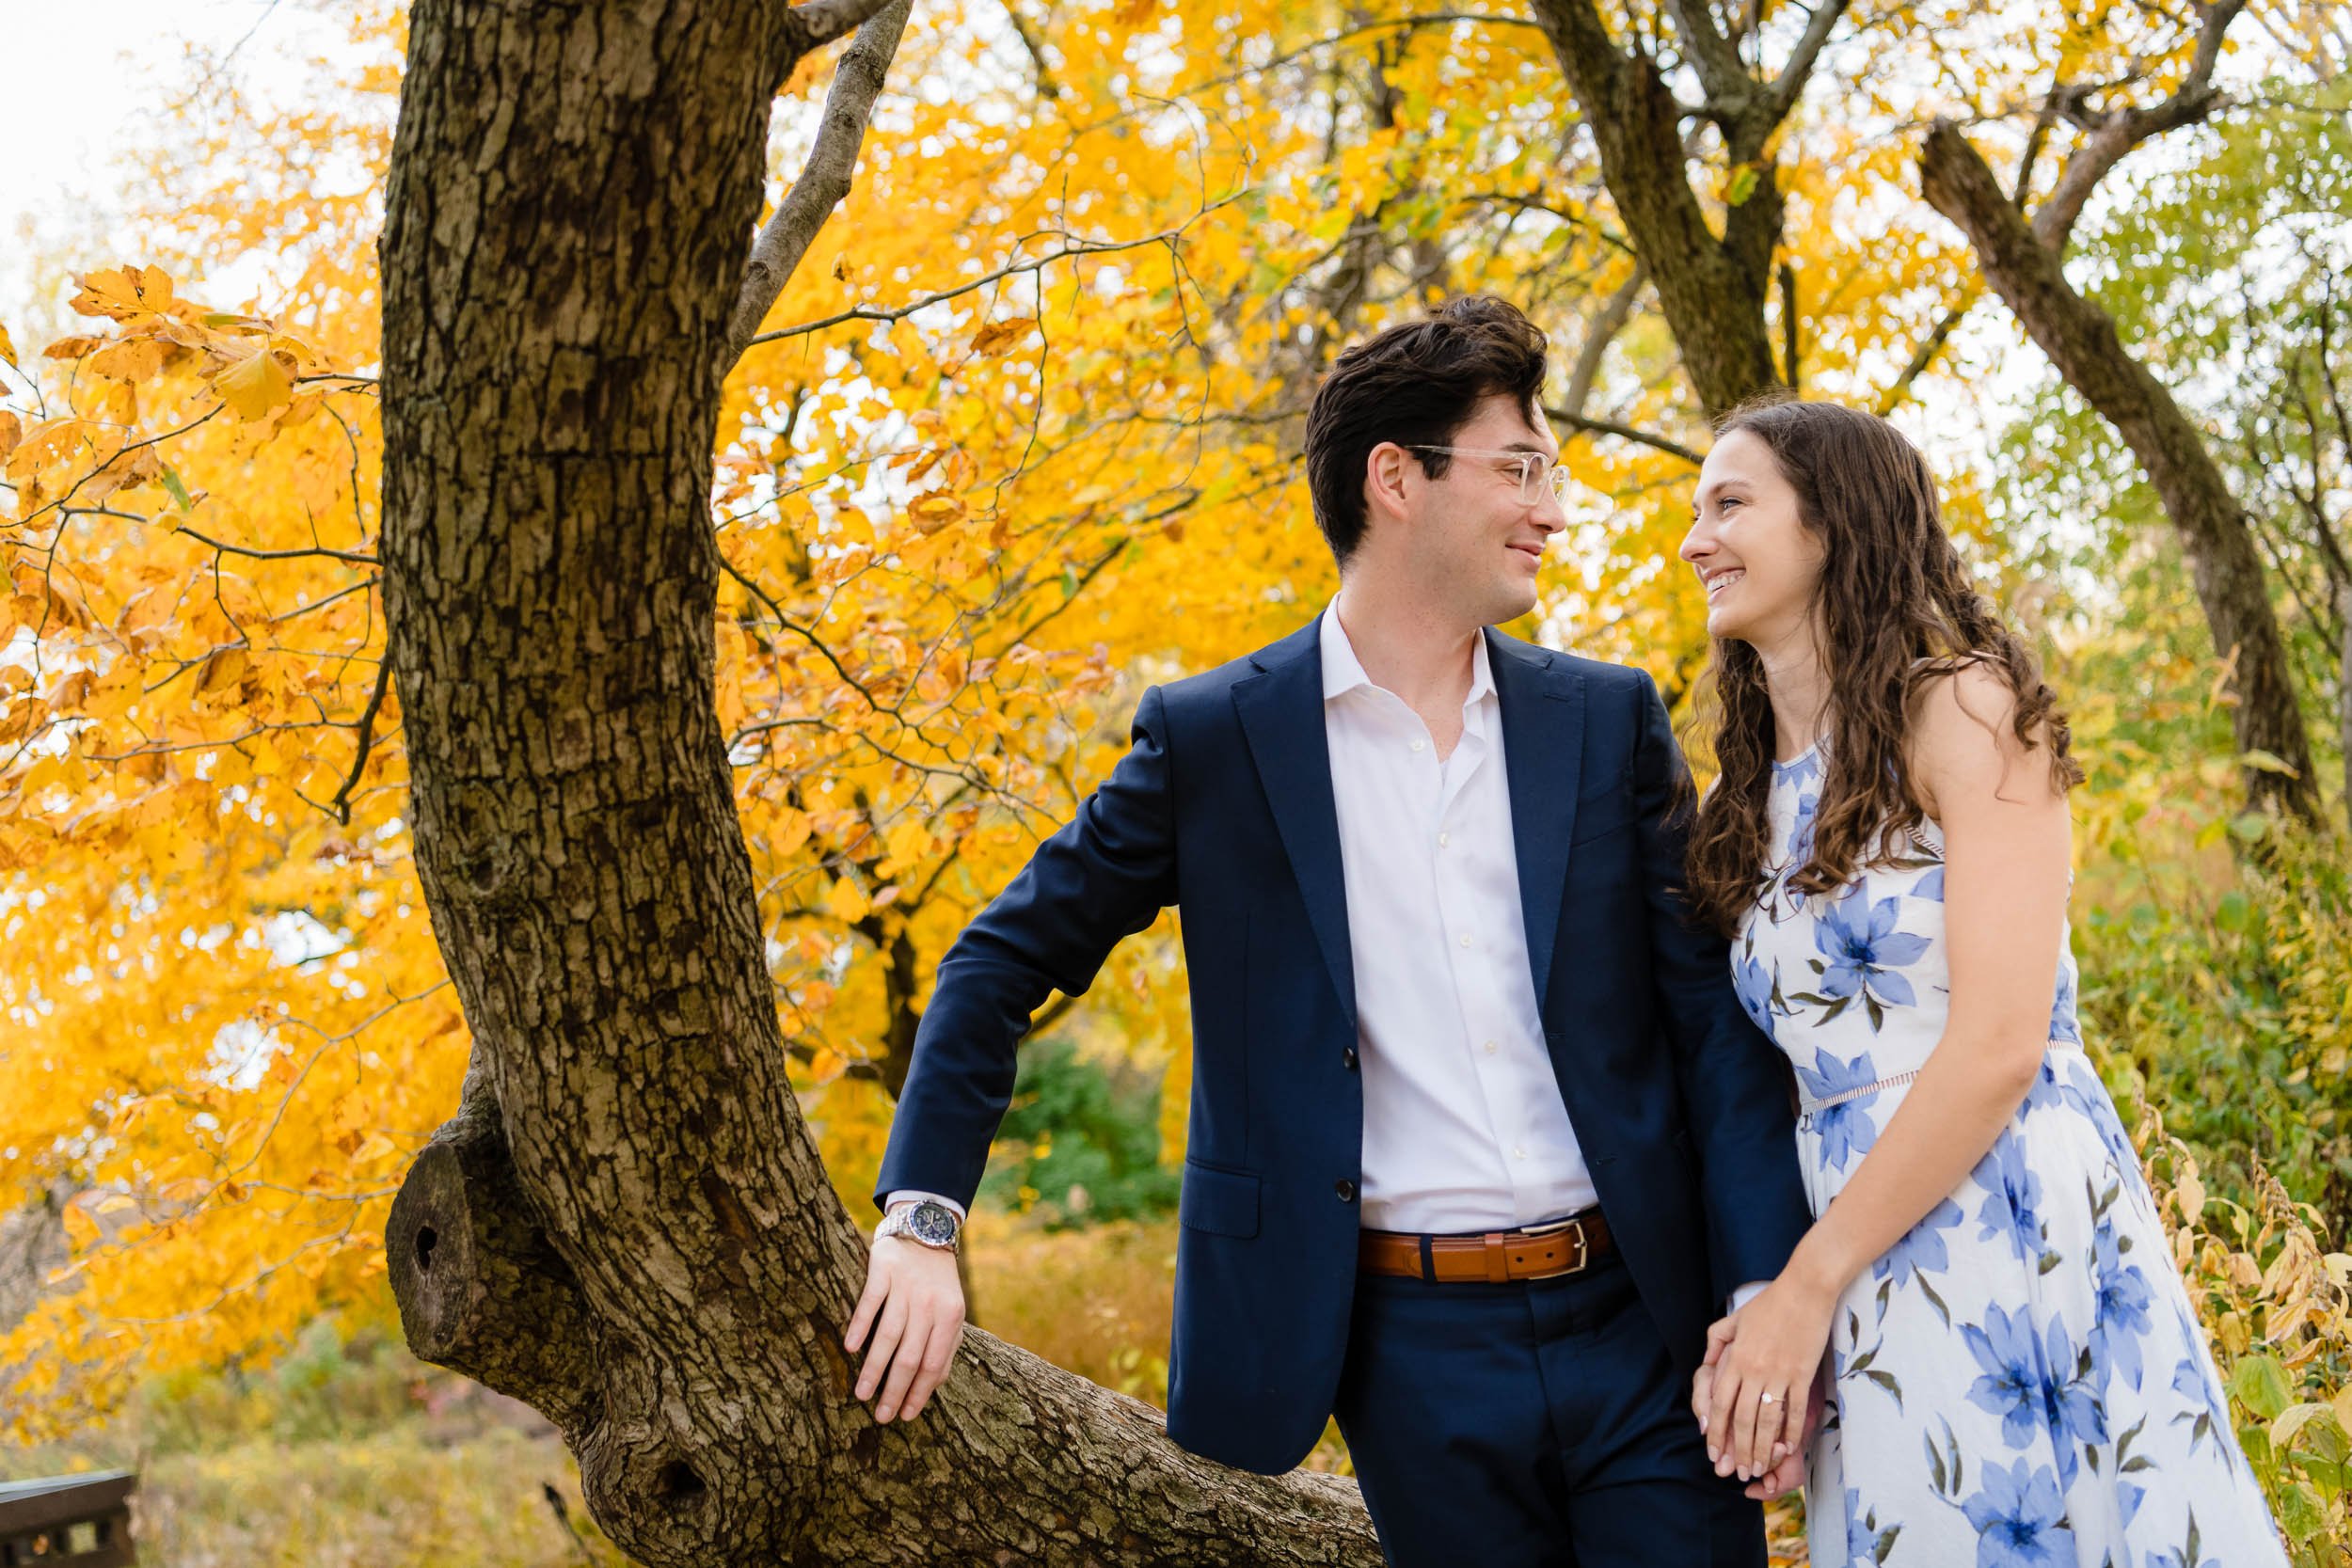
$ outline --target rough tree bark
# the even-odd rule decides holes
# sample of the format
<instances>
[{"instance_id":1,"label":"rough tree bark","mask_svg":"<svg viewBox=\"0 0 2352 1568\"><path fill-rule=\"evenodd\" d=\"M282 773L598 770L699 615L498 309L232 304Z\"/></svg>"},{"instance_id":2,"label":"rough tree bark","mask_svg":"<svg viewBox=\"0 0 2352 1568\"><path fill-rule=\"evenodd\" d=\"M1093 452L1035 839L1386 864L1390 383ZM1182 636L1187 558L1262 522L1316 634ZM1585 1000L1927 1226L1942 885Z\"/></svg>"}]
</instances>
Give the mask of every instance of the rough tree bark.
<instances>
[{"instance_id":1,"label":"rough tree bark","mask_svg":"<svg viewBox=\"0 0 2352 1568\"><path fill-rule=\"evenodd\" d=\"M1967 235L1983 275L2062 376L2123 437L2150 477L2175 528L2217 651L2229 664L2234 736L2239 752L2267 752L2290 771L2250 765L2242 769L2249 800L2316 823L2321 812L2308 736L2260 554L2244 512L2201 433L2168 391L2122 344L2111 317L2072 287L2061 269L2065 243L2094 185L2136 145L2166 130L2204 117L2221 101L2210 79L2222 36L2243 0L2201 8L2204 32L2188 77L2165 102L2150 109L2096 111L2079 90L2053 89L2052 111L2084 127L2087 140L2062 171L2048 200L2031 219L2000 188L1987 164L1955 126L1939 120L1925 139L1919 160L1926 199Z\"/></svg>"},{"instance_id":2,"label":"rough tree bark","mask_svg":"<svg viewBox=\"0 0 2352 1568\"><path fill-rule=\"evenodd\" d=\"M1176 1450L1154 1413L974 1333L940 1399L914 1424L878 1428L855 1401L840 1339L864 1269L862 1237L833 1196L792 1096L714 696L716 556L708 508L717 406L744 293L771 98L801 55L883 9L877 0L690 0L650 8L605 0L418 0L389 187L384 272L385 592L410 765L416 860L437 934L477 1044L462 1106L404 1183L386 1238L404 1323L418 1353L527 1400L562 1424L599 1523L647 1565L1038 1562L1371 1564L1379 1560L1352 1482L1302 1474L1265 1481Z\"/></svg>"},{"instance_id":3,"label":"rough tree bark","mask_svg":"<svg viewBox=\"0 0 2352 1568\"><path fill-rule=\"evenodd\" d=\"M1677 40L1705 89L1706 103L1687 105L1676 98L1653 53L1616 42L1594 0L1535 0L1534 8L1596 142L1605 185L1655 291L1682 363L1708 418L1719 417L1756 393L1783 384L1765 314L1786 209L1769 143L1798 100L1828 37L1846 9L1846 0L1822 0L1777 77L1760 81L1739 55L1739 35L1722 31L1707 0L1669 0ZM1742 195L1727 208L1719 238L1690 179L1686 120L1713 122Z\"/></svg>"}]
</instances>

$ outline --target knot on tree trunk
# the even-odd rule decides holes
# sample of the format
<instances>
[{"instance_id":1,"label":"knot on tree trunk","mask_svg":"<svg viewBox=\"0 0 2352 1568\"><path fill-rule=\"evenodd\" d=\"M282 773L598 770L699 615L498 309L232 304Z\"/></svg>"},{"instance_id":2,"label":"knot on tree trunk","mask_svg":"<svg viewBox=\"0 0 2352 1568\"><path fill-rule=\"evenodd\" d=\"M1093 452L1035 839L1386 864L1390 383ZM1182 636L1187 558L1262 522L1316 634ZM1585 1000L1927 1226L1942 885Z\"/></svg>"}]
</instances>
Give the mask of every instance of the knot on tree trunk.
<instances>
[{"instance_id":1,"label":"knot on tree trunk","mask_svg":"<svg viewBox=\"0 0 2352 1568\"><path fill-rule=\"evenodd\" d=\"M548 1242L518 1186L497 1116L470 1082L466 1104L420 1156L402 1184L386 1227L387 1263L409 1348L421 1359L454 1370L534 1406L570 1434L591 1418L596 1399L596 1332L573 1275Z\"/></svg>"},{"instance_id":2,"label":"knot on tree trunk","mask_svg":"<svg viewBox=\"0 0 2352 1568\"><path fill-rule=\"evenodd\" d=\"M585 1496L600 1526L634 1560L654 1568L708 1568L721 1563L773 1560L772 1546L796 1535L804 1523L785 1516L796 1488L774 1483L790 1467L774 1462L772 1434L759 1429L751 1401L739 1414L754 1417L753 1430L727 1431L697 1423L688 1413L696 1403L672 1369L615 1334L604 1347L600 1418L575 1445Z\"/></svg>"}]
</instances>

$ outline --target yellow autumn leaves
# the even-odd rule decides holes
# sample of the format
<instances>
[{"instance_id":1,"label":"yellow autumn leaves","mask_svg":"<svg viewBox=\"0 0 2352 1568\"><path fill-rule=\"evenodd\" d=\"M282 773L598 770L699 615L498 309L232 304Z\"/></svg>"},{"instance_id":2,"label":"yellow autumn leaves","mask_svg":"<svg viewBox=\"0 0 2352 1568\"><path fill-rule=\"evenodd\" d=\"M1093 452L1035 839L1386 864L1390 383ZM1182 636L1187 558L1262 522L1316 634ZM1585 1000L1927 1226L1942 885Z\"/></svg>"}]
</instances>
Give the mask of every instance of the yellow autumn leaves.
<instances>
[{"instance_id":1,"label":"yellow autumn leaves","mask_svg":"<svg viewBox=\"0 0 2352 1568\"><path fill-rule=\"evenodd\" d=\"M240 420L296 423L317 412L323 393L297 394L297 384L322 367L308 345L256 317L215 310L177 296L171 278L158 267L120 266L84 275L69 306L77 313L112 322L115 330L66 336L44 347L42 358L65 362L93 385L86 409L25 426L16 414L0 412L0 469L18 487L24 522L52 501L96 506L117 492L160 483L184 510L189 502L150 438L133 438L140 415L140 394L173 401L191 385L208 389L221 407Z\"/></svg>"}]
</instances>

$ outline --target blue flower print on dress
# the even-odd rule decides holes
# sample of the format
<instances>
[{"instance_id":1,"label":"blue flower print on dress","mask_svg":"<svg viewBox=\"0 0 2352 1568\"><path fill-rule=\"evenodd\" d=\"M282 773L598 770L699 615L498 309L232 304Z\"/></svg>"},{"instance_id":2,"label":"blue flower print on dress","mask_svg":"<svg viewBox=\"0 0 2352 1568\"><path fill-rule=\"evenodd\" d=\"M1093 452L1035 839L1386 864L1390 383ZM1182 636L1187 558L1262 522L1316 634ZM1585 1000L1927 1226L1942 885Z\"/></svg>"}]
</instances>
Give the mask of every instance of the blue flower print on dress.
<instances>
[{"instance_id":1,"label":"blue flower print on dress","mask_svg":"<svg viewBox=\"0 0 2352 1568\"><path fill-rule=\"evenodd\" d=\"M1849 1488L1846 1494L1846 1539L1850 1568L1876 1568L1885 1561L1901 1531L1901 1523L1897 1521L1882 1526L1876 1509L1868 1505L1860 1490Z\"/></svg>"},{"instance_id":2,"label":"blue flower print on dress","mask_svg":"<svg viewBox=\"0 0 2352 1568\"><path fill-rule=\"evenodd\" d=\"M1821 778L1823 771L1823 764L1820 751L1818 745L1788 762L1774 762L1773 772L1776 782L1800 787Z\"/></svg>"},{"instance_id":3,"label":"blue flower print on dress","mask_svg":"<svg viewBox=\"0 0 2352 1568\"><path fill-rule=\"evenodd\" d=\"M1833 1022L1851 1001L1861 1000L1875 1031L1881 1026L1885 1006L1912 1007L1918 1000L1909 981L1895 970L1918 960L1930 948L1928 937L1897 930L1900 915L1900 896L1891 895L1873 901L1851 895L1829 904L1814 925L1814 942L1822 958L1808 960L1820 977L1814 994L1792 998L1826 1007L1812 1021L1816 1027Z\"/></svg>"},{"instance_id":4,"label":"blue flower print on dress","mask_svg":"<svg viewBox=\"0 0 2352 1568\"><path fill-rule=\"evenodd\" d=\"M2188 1527L2188 1539L2185 1545L2152 1553L2146 1558L2145 1568L2225 1568L2218 1560L2205 1556L2201 1548L2197 1528L2192 1513Z\"/></svg>"},{"instance_id":5,"label":"blue flower print on dress","mask_svg":"<svg viewBox=\"0 0 2352 1568\"><path fill-rule=\"evenodd\" d=\"M2201 1355L2194 1349L2177 1362L2170 1388L2186 1405L2172 1416L2174 1425L2187 1427L2191 1451L2215 1442L2231 1470L2250 1475L2250 1466L2233 1435L2226 1398L2217 1381L2207 1373ZM2179 1343L2201 1348L2202 1334L2184 1295L2173 1301Z\"/></svg>"},{"instance_id":6,"label":"blue flower print on dress","mask_svg":"<svg viewBox=\"0 0 2352 1568\"><path fill-rule=\"evenodd\" d=\"M1798 800L1789 844L1789 860L1791 864L1801 866L1811 859L1820 801L1818 790L1801 794Z\"/></svg>"},{"instance_id":7,"label":"blue flower print on dress","mask_svg":"<svg viewBox=\"0 0 2352 1568\"><path fill-rule=\"evenodd\" d=\"M2037 1340L2029 1314L2022 1309L2013 1316L1995 1304L1989 1308L1985 1325L1963 1324L1963 1339L1983 1371L1968 1391L1969 1402L2002 1418L2002 1436L2010 1448L2028 1449L2038 1434L2046 1434L2058 1455L2060 1483L2071 1487L2078 1461L2077 1442L2095 1446L2106 1442L2105 1414L2096 1398L2087 1356L2075 1350L2061 1322L2052 1320L2045 1340Z\"/></svg>"},{"instance_id":8,"label":"blue flower print on dress","mask_svg":"<svg viewBox=\"0 0 2352 1568\"><path fill-rule=\"evenodd\" d=\"M2059 968L2049 1030L2049 1039L2079 1046L2084 1042L2076 1016L2077 972L2072 961L2062 961Z\"/></svg>"},{"instance_id":9,"label":"blue flower print on dress","mask_svg":"<svg viewBox=\"0 0 2352 1568\"><path fill-rule=\"evenodd\" d=\"M1793 820L1786 840L1783 860L1784 876L1805 864L1811 857L1820 794L1819 786L1824 771L1820 751L1817 746L1790 762L1772 764L1773 789L1790 788L1796 791ZM1778 890L1788 912L1804 909L1807 895L1784 885Z\"/></svg>"},{"instance_id":10,"label":"blue flower print on dress","mask_svg":"<svg viewBox=\"0 0 2352 1568\"><path fill-rule=\"evenodd\" d=\"M1909 1284L1915 1274L1940 1275L1949 1268L1949 1252L1943 1232L1963 1223L1963 1212L1948 1199L1941 1201L1873 1265L1874 1278L1892 1278L1898 1286Z\"/></svg>"},{"instance_id":11,"label":"blue flower print on dress","mask_svg":"<svg viewBox=\"0 0 2352 1568\"><path fill-rule=\"evenodd\" d=\"M2003 1418L2003 1438L2012 1449L2028 1446L2038 1426L2042 1378L2040 1363L2042 1348L2025 1313L2013 1316L1996 1304L1990 1307L1985 1325L1970 1323L1963 1326L1963 1338L1982 1371L1968 1392L1970 1402Z\"/></svg>"},{"instance_id":12,"label":"blue flower print on dress","mask_svg":"<svg viewBox=\"0 0 2352 1568\"><path fill-rule=\"evenodd\" d=\"M2042 1200L2042 1182L2026 1161L2024 1147L2013 1127L2003 1131L1994 1147L1974 1170L1974 1180L1988 1192L1979 1212L1979 1240L2006 1240L2020 1259L2038 1263L2044 1251L2040 1210Z\"/></svg>"},{"instance_id":13,"label":"blue flower print on dress","mask_svg":"<svg viewBox=\"0 0 2352 1568\"><path fill-rule=\"evenodd\" d=\"M1777 984L1762 964L1753 957L1753 940L1745 944L1741 955L1734 958L1733 974L1735 990L1749 1019L1769 1036L1773 1032L1772 1020Z\"/></svg>"},{"instance_id":14,"label":"blue flower print on dress","mask_svg":"<svg viewBox=\"0 0 2352 1568\"><path fill-rule=\"evenodd\" d=\"M2093 1251L2098 1316L2088 1340L2102 1390L2110 1378L2119 1375L2135 1390L2141 1386L2143 1375L2142 1341L2153 1329L2150 1312L2154 1297L2149 1279L2137 1266L2123 1260L2119 1233L2112 1225L2101 1224L2094 1234Z\"/></svg>"},{"instance_id":15,"label":"blue flower print on dress","mask_svg":"<svg viewBox=\"0 0 2352 1568\"><path fill-rule=\"evenodd\" d=\"M2022 1460L2010 1466L1988 1463L1981 1471L1981 1489L1963 1505L1963 1512L1979 1535L1976 1568L2072 1568L2075 1561L2073 1534L2067 1521L2062 1488L2051 1470Z\"/></svg>"},{"instance_id":16,"label":"blue flower print on dress","mask_svg":"<svg viewBox=\"0 0 2352 1568\"><path fill-rule=\"evenodd\" d=\"M1915 898L1940 903L1945 901L1945 867L1939 864L1924 876L1912 889L1909 895Z\"/></svg>"},{"instance_id":17,"label":"blue flower print on dress","mask_svg":"<svg viewBox=\"0 0 2352 1568\"><path fill-rule=\"evenodd\" d=\"M2029 1112L2050 1108L2073 1108L2078 1099L2064 1081L2058 1060L2052 1054L2045 1054L2023 1102L2024 1110Z\"/></svg>"},{"instance_id":18,"label":"blue flower print on dress","mask_svg":"<svg viewBox=\"0 0 2352 1568\"><path fill-rule=\"evenodd\" d=\"M1837 1104L1821 1107L1807 1113L1807 1124L1823 1139L1823 1159L1833 1169L1843 1170L1851 1161L1871 1148L1878 1130L1869 1111L1877 1093L1864 1093ZM1879 1076L1867 1051L1849 1064L1818 1048L1813 1068L1791 1062L1805 1096L1817 1101L1872 1085Z\"/></svg>"}]
</instances>

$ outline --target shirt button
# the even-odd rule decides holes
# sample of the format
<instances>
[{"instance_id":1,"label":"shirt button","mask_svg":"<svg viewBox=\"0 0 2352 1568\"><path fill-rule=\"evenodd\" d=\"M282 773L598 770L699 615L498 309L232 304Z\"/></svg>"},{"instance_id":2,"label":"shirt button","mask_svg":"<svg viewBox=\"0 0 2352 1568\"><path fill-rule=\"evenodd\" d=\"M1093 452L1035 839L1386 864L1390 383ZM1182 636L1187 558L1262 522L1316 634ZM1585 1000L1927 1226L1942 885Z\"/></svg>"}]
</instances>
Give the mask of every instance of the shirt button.
<instances>
[{"instance_id":1,"label":"shirt button","mask_svg":"<svg viewBox=\"0 0 2352 1568\"><path fill-rule=\"evenodd\" d=\"M1357 1195L1357 1187L1353 1181L1343 1179L1336 1183L1335 1194L1342 1202L1353 1202Z\"/></svg>"},{"instance_id":2,"label":"shirt button","mask_svg":"<svg viewBox=\"0 0 2352 1568\"><path fill-rule=\"evenodd\" d=\"M1496 1041L1490 1039L1485 1042L1483 1048L1485 1053L1489 1055L1495 1054L1499 1049Z\"/></svg>"},{"instance_id":3,"label":"shirt button","mask_svg":"<svg viewBox=\"0 0 2352 1568\"><path fill-rule=\"evenodd\" d=\"M1460 946L1467 949L1472 946L1473 939L1470 933L1464 933L1458 938Z\"/></svg>"},{"instance_id":4,"label":"shirt button","mask_svg":"<svg viewBox=\"0 0 2352 1568\"><path fill-rule=\"evenodd\" d=\"M1440 847L1447 847L1450 843L1450 834L1442 832L1438 836L1438 843Z\"/></svg>"},{"instance_id":5,"label":"shirt button","mask_svg":"<svg viewBox=\"0 0 2352 1568\"><path fill-rule=\"evenodd\" d=\"M1425 741L1417 737L1410 742L1410 750L1414 752L1418 753L1425 749Z\"/></svg>"},{"instance_id":6,"label":"shirt button","mask_svg":"<svg viewBox=\"0 0 2352 1568\"><path fill-rule=\"evenodd\" d=\"M1514 1148L1513 1154L1516 1159L1524 1160L1526 1157L1526 1153L1523 1148Z\"/></svg>"},{"instance_id":7,"label":"shirt button","mask_svg":"<svg viewBox=\"0 0 2352 1568\"><path fill-rule=\"evenodd\" d=\"M1357 1070L1359 1066L1359 1057L1356 1050L1351 1047L1343 1051L1343 1060L1344 1068L1351 1071Z\"/></svg>"}]
</instances>

